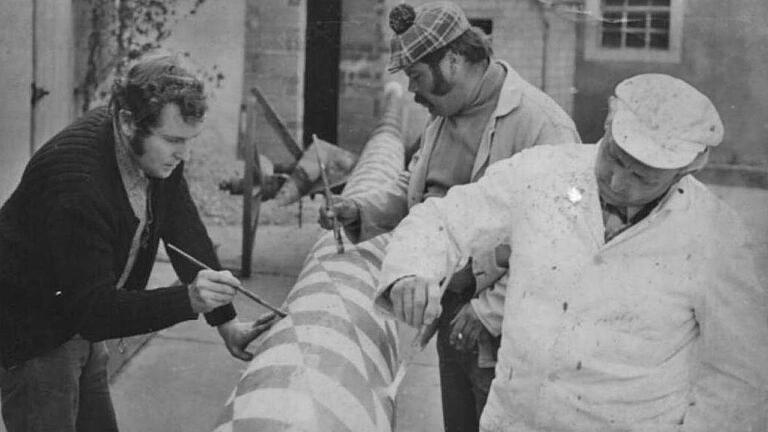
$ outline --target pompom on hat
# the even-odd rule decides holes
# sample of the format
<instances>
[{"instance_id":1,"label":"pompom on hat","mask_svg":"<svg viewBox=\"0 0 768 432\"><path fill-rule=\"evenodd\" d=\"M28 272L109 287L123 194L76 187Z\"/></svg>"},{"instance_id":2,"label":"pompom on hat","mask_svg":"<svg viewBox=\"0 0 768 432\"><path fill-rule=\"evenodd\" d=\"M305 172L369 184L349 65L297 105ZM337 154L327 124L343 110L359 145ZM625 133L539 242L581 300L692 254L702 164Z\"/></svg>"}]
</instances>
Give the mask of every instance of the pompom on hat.
<instances>
[{"instance_id":1,"label":"pompom on hat","mask_svg":"<svg viewBox=\"0 0 768 432\"><path fill-rule=\"evenodd\" d=\"M389 25L395 33L391 40L391 55L387 70L394 73L413 64L429 54L449 44L470 28L470 24L463 11L454 3L446 1L426 3L416 9L405 3L400 4L391 10L389 16Z\"/></svg>"},{"instance_id":2,"label":"pompom on hat","mask_svg":"<svg viewBox=\"0 0 768 432\"><path fill-rule=\"evenodd\" d=\"M682 80L663 74L641 74L622 81L615 89L616 103L611 124L613 138L617 145L635 158L649 166L664 169L677 169L686 167L710 147L716 146L722 141L724 130L719 114L710 100L695 88Z\"/></svg>"}]
</instances>

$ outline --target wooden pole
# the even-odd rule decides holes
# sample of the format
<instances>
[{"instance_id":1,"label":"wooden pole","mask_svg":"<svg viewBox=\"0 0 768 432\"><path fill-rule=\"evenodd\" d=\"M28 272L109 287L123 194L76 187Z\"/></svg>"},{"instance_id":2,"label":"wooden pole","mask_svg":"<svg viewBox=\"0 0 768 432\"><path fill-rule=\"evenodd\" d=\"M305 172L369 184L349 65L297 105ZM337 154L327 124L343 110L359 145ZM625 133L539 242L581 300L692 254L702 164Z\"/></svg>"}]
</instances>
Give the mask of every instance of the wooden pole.
<instances>
[{"instance_id":1,"label":"wooden pole","mask_svg":"<svg viewBox=\"0 0 768 432\"><path fill-rule=\"evenodd\" d=\"M255 177L260 188L264 183L256 140L256 117L258 113L256 107L256 97L248 96L246 102L246 113L245 117L246 129L243 139L244 163L245 167L244 172L243 206L242 237L241 269L240 276L244 278L250 278L254 240L260 212L261 196L260 190L254 195Z\"/></svg>"},{"instance_id":2,"label":"wooden pole","mask_svg":"<svg viewBox=\"0 0 768 432\"><path fill-rule=\"evenodd\" d=\"M278 134L287 150L292 154L296 161L300 160L303 154L303 150L296 140L290 132L285 123L271 105L257 86L252 87L252 93L258 100L264 110L265 118Z\"/></svg>"}]
</instances>

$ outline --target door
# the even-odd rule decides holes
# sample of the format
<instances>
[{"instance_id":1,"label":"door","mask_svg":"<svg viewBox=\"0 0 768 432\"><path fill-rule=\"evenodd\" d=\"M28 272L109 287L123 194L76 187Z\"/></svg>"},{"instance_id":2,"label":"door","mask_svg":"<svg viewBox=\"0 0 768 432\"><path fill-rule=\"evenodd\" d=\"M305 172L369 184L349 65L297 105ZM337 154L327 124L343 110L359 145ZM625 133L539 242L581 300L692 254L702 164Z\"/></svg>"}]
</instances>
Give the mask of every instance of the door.
<instances>
[{"instance_id":1,"label":"door","mask_svg":"<svg viewBox=\"0 0 768 432\"><path fill-rule=\"evenodd\" d=\"M32 35L33 7L31 2L27 0L4 1L0 15L0 40L2 44L0 51L0 91L0 152L0 204L4 203L18 182L30 154L31 142L31 120L30 85L32 74ZM0 431L4 430L0 425Z\"/></svg>"},{"instance_id":2,"label":"door","mask_svg":"<svg viewBox=\"0 0 768 432\"><path fill-rule=\"evenodd\" d=\"M33 36L33 71L31 88L32 112L31 126L32 134L31 141L32 149L35 150L72 121L75 116L74 87L74 64L75 52L73 28L72 0L34 0L32 4L34 9Z\"/></svg>"},{"instance_id":3,"label":"door","mask_svg":"<svg viewBox=\"0 0 768 432\"><path fill-rule=\"evenodd\" d=\"M307 0L306 59L304 97L303 143L305 147L311 142L312 134L317 134L319 138L337 144L337 134L339 95L339 70L341 27L341 0Z\"/></svg>"}]
</instances>

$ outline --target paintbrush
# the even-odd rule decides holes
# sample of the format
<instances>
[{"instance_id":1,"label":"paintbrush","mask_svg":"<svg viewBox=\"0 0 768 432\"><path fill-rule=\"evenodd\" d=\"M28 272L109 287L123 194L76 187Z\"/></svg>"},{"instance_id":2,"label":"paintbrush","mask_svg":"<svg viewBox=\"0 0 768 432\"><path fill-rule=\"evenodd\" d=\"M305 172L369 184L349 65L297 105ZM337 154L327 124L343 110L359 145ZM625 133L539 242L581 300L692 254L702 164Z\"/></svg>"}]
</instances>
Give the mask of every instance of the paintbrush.
<instances>
[{"instance_id":1,"label":"paintbrush","mask_svg":"<svg viewBox=\"0 0 768 432\"><path fill-rule=\"evenodd\" d=\"M411 343L411 348L401 361L397 371L390 385L385 388L386 396L394 400L397 394L399 387L406 375L407 369L413 361L417 353L423 350L437 330L439 322L439 314L434 320L421 326L419 330ZM440 291L444 293L453 276L454 272L451 272L444 280L440 287Z\"/></svg>"},{"instance_id":2,"label":"paintbrush","mask_svg":"<svg viewBox=\"0 0 768 432\"><path fill-rule=\"evenodd\" d=\"M236 286L231 286L237 291L241 293L250 299L263 306L282 318L286 316L286 313L268 303L253 293L243 288ZM190 262L206 270L213 270L212 268L173 245L169 243L165 243L167 247L177 253Z\"/></svg>"},{"instance_id":3,"label":"paintbrush","mask_svg":"<svg viewBox=\"0 0 768 432\"><path fill-rule=\"evenodd\" d=\"M319 146L317 143L318 137L313 133L313 142L315 145L316 154L321 177L324 189L324 193L326 201L326 210L330 211L333 203L332 193L330 188L330 184L325 171L325 166L321 158ZM333 230L334 236L337 246L337 254L343 254L345 250L341 233L341 227L337 217L335 215L332 222L333 224Z\"/></svg>"}]
</instances>

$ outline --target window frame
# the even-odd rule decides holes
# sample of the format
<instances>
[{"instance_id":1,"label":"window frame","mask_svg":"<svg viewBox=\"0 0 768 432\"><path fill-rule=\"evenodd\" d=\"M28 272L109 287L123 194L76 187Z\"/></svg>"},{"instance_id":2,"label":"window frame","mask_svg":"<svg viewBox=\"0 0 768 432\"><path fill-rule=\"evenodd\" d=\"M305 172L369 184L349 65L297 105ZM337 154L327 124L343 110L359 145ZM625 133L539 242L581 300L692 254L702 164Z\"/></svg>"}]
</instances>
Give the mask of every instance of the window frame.
<instances>
[{"instance_id":1,"label":"window frame","mask_svg":"<svg viewBox=\"0 0 768 432\"><path fill-rule=\"evenodd\" d=\"M616 48L608 48L601 45L602 22L596 18L603 16L601 5L603 0L586 0L586 10L591 18L586 23L584 42L585 47L584 56L586 61L628 61L647 62L680 63L681 59L682 45L683 21L685 10L686 0L670 0L669 49L631 48L624 47Z\"/></svg>"}]
</instances>

